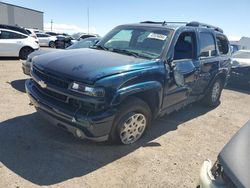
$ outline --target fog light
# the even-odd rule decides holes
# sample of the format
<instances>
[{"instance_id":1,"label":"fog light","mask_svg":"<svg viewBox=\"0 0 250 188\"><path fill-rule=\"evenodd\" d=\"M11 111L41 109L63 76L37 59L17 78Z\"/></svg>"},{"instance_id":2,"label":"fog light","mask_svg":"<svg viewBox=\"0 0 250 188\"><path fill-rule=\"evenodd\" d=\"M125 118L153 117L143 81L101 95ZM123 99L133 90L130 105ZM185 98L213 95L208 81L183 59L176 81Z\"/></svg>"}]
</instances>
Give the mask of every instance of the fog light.
<instances>
[{"instance_id":1,"label":"fog light","mask_svg":"<svg viewBox=\"0 0 250 188\"><path fill-rule=\"evenodd\" d=\"M81 138L82 136L82 131L81 131L78 129L76 129L76 133L75 131L77 137Z\"/></svg>"}]
</instances>

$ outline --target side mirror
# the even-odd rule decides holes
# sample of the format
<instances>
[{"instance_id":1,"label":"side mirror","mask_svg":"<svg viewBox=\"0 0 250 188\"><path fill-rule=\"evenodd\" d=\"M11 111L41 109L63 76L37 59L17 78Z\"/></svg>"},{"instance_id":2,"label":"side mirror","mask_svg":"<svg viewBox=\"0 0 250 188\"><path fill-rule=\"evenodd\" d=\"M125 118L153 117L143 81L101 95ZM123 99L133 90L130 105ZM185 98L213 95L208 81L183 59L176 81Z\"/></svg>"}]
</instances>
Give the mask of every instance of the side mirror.
<instances>
[{"instance_id":1,"label":"side mirror","mask_svg":"<svg viewBox=\"0 0 250 188\"><path fill-rule=\"evenodd\" d=\"M174 80L177 86L179 87L183 87L185 84L185 80L183 74L181 74L181 72L175 67L174 66L173 72Z\"/></svg>"}]
</instances>

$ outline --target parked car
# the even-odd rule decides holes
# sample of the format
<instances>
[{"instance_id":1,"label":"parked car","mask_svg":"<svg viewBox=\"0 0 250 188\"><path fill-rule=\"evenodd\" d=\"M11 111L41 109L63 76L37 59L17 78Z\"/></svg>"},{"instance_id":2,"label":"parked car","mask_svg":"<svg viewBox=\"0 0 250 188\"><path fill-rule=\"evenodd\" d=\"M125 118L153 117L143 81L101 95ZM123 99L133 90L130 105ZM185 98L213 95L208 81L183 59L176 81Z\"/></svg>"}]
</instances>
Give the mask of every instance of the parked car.
<instances>
[{"instance_id":1,"label":"parked car","mask_svg":"<svg viewBox=\"0 0 250 188\"><path fill-rule=\"evenodd\" d=\"M42 33L38 33L36 34L39 41L40 46L51 47L51 48L55 48L55 40L57 39L56 36L51 36L47 34Z\"/></svg>"},{"instance_id":2,"label":"parked car","mask_svg":"<svg viewBox=\"0 0 250 188\"><path fill-rule=\"evenodd\" d=\"M57 40L55 42L55 47L59 49L64 49L70 46L77 41L75 40L70 36L66 36L60 35L58 37L57 35Z\"/></svg>"},{"instance_id":3,"label":"parked car","mask_svg":"<svg viewBox=\"0 0 250 188\"><path fill-rule=\"evenodd\" d=\"M56 36L61 35L59 33L51 32L47 32L44 34L47 34L51 36Z\"/></svg>"},{"instance_id":4,"label":"parked car","mask_svg":"<svg viewBox=\"0 0 250 188\"><path fill-rule=\"evenodd\" d=\"M55 124L71 132L79 138L86 138L91 140L100 141L108 140L114 143L125 144L131 144L137 141L150 126L151 120L177 110L196 101L200 101L207 106L214 107L219 104L221 93L230 69L231 59L228 40L220 28L197 22L186 23L181 25L165 22L144 22L137 24L129 24L116 27L97 43L92 49L88 48L73 50L67 50L44 54L33 59L31 70L31 79L26 81L25 85L28 96L38 111Z\"/></svg>"},{"instance_id":5,"label":"parked car","mask_svg":"<svg viewBox=\"0 0 250 188\"><path fill-rule=\"evenodd\" d=\"M212 167L212 161L208 160L204 161L200 171L200 188L241 188L246 187L244 188L250 187L250 181L249 177L250 171L250 164L249 160L250 154L250 119L232 138L224 147L218 156L217 160Z\"/></svg>"},{"instance_id":6,"label":"parked car","mask_svg":"<svg viewBox=\"0 0 250 188\"><path fill-rule=\"evenodd\" d=\"M229 85L240 87L244 89L250 89L250 50L239 50L232 55L232 66L230 74Z\"/></svg>"},{"instance_id":7,"label":"parked car","mask_svg":"<svg viewBox=\"0 0 250 188\"><path fill-rule=\"evenodd\" d=\"M101 37L99 35L95 34L84 34L80 36L78 40L79 40L91 37Z\"/></svg>"},{"instance_id":8,"label":"parked car","mask_svg":"<svg viewBox=\"0 0 250 188\"><path fill-rule=\"evenodd\" d=\"M47 49L41 49L31 53L28 57L27 60L22 62L22 69L24 74L29 75L30 75L30 68L32 61L33 58L39 55L41 55L47 53L58 51L60 49L49 48ZM97 43L100 39L95 37L90 37L92 38L87 38L80 41L78 41L69 47L65 49L67 50L71 49L88 48L92 46Z\"/></svg>"},{"instance_id":9,"label":"parked car","mask_svg":"<svg viewBox=\"0 0 250 188\"><path fill-rule=\"evenodd\" d=\"M29 35L30 36L38 40L34 29L26 28L25 29Z\"/></svg>"},{"instance_id":10,"label":"parked car","mask_svg":"<svg viewBox=\"0 0 250 188\"><path fill-rule=\"evenodd\" d=\"M36 50L39 48L39 44L38 43L34 38L29 36L29 35L22 32L20 32L15 29L16 30L11 30L11 28L7 29L4 29L7 27L1 27L0 25L0 57L18 57L21 59L26 59L29 54L35 50Z\"/></svg>"}]
</instances>

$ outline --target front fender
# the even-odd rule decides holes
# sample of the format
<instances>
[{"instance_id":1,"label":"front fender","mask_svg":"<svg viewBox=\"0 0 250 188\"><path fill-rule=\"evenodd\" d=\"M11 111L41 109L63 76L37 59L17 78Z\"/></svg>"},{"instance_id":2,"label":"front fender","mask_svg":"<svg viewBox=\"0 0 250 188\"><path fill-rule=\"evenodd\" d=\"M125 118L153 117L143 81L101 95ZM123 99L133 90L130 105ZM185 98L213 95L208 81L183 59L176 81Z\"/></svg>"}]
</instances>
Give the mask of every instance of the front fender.
<instances>
[{"instance_id":1,"label":"front fender","mask_svg":"<svg viewBox=\"0 0 250 188\"><path fill-rule=\"evenodd\" d=\"M146 81L148 82L143 82L134 84L129 86L124 87L119 89L114 96L113 101L112 99L111 105L116 105L120 104L123 100L129 96L130 96L144 92L149 91L151 91L158 95L157 96L159 100L159 104L161 104L162 100L163 92L163 87L161 83L157 81Z\"/></svg>"}]
</instances>

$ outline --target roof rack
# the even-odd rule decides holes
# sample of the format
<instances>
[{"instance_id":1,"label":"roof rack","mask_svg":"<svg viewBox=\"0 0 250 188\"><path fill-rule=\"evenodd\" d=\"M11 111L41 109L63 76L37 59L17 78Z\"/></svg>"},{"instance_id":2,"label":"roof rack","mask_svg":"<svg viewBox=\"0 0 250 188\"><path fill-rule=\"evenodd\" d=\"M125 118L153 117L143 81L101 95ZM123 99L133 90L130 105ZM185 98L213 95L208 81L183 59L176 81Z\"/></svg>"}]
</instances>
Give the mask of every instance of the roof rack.
<instances>
[{"instance_id":1,"label":"roof rack","mask_svg":"<svg viewBox=\"0 0 250 188\"><path fill-rule=\"evenodd\" d=\"M190 22L186 24L186 26L197 27L202 27L214 29L216 31L223 33L223 30L221 28L207 24L202 23L194 21L192 22Z\"/></svg>"},{"instance_id":2,"label":"roof rack","mask_svg":"<svg viewBox=\"0 0 250 188\"><path fill-rule=\"evenodd\" d=\"M16 31L24 34L29 35L27 31L23 28L18 26L14 26L2 24L0 24L0 28L3 29L7 29Z\"/></svg>"},{"instance_id":3,"label":"roof rack","mask_svg":"<svg viewBox=\"0 0 250 188\"><path fill-rule=\"evenodd\" d=\"M148 21L144 21L139 23L153 24L161 24L163 26L169 24L187 24L187 22L168 22L164 21L162 22Z\"/></svg>"}]
</instances>

